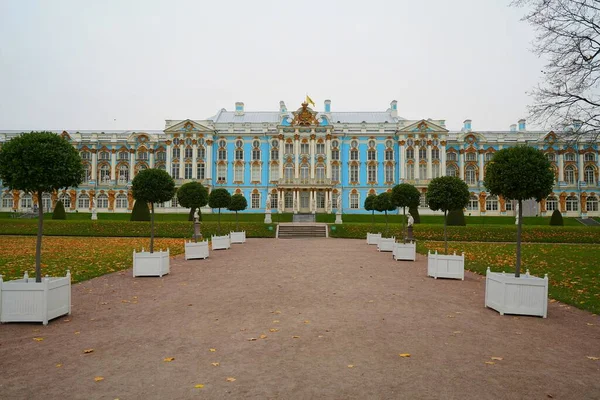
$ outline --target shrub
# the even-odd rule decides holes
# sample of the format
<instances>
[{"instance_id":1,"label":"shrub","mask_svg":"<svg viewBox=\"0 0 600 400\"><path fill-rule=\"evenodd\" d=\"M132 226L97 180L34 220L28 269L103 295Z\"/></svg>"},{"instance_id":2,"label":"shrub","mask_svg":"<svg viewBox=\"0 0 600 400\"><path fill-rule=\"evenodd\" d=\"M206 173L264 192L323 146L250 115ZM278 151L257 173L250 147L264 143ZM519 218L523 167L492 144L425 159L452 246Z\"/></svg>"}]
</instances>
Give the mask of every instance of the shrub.
<instances>
[{"instance_id":1,"label":"shrub","mask_svg":"<svg viewBox=\"0 0 600 400\"><path fill-rule=\"evenodd\" d=\"M147 203L143 201L135 201L131 214L130 221L150 221L150 211Z\"/></svg>"},{"instance_id":2,"label":"shrub","mask_svg":"<svg viewBox=\"0 0 600 400\"><path fill-rule=\"evenodd\" d=\"M229 207L231 200L231 195L226 189L222 188L218 188L211 191L209 195L208 201L209 207L218 209L218 233L220 236L221 226L221 208L225 208Z\"/></svg>"},{"instance_id":3,"label":"shrub","mask_svg":"<svg viewBox=\"0 0 600 400\"><path fill-rule=\"evenodd\" d=\"M231 198L229 206L227 207L229 211L234 211L236 216L236 228L238 232L239 230L238 211L242 211L246 209L247 207L247 201L245 197L241 194L234 194Z\"/></svg>"},{"instance_id":4,"label":"shrub","mask_svg":"<svg viewBox=\"0 0 600 400\"><path fill-rule=\"evenodd\" d=\"M61 200L58 200L56 204L52 215L52 219L55 220L65 220L66 218L66 214L64 206Z\"/></svg>"},{"instance_id":5,"label":"shrub","mask_svg":"<svg viewBox=\"0 0 600 400\"><path fill-rule=\"evenodd\" d=\"M197 208L199 211L199 220L202 221L201 207L204 207L208 201L208 189L198 182L189 182L182 185L177 191L177 198L180 205L187 208L191 208L187 219L190 221L194 221L194 213Z\"/></svg>"},{"instance_id":6,"label":"shrub","mask_svg":"<svg viewBox=\"0 0 600 400\"><path fill-rule=\"evenodd\" d=\"M448 219L447 224L450 226L466 226L465 215L464 217L463 209L458 209L454 210L451 210L448 214Z\"/></svg>"},{"instance_id":7,"label":"shrub","mask_svg":"<svg viewBox=\"0 0 600 400\"><path fill-rule=\"evenodd\" d=\"M421 223L420 216L418 209L418 206L412 206L410 207L409 208L409 213L410 213L414 220L414 224L418 224Z\"/></svg>"},{"instance_id":8,"label":"shrub","mask_svg":"<svg viewBox=\"0 0 600 400\"><path fill-rule=\"evenodd\" d=\"M563 218L561 212L558 210L554 210L550 219L549 225L552 226L563 226L564 224Z\"/></svg>"}]
</instances>

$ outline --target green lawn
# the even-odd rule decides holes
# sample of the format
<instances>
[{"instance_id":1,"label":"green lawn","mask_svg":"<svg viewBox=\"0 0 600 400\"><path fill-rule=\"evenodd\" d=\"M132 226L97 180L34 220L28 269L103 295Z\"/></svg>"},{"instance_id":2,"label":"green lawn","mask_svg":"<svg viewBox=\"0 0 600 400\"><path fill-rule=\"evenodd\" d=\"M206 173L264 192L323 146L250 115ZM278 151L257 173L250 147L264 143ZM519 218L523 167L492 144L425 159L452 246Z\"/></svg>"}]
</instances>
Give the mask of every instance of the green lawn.
<instances>
[{"instance_id":1,"label":"green lawn","mask_svg":"<svg viewBox=\"0 0 600 400\"><path fill-rule=\"evenodd\" d=\"M188 213L183 213L176 214L172 213L163 213L155 212L155 221L188 221ZM103 221L129 221L131 213L97 213L98 220ZM239 220L249 222L258 222L262 223L264 220L264 214L252 213L238 213ZM91 221L91 213L67 213L67 220L77 220L81 221L86 220ZM293 214L289 213L285 213L281 214L273 213L272 218L273 222L291 222ZM235 213L223 212L221 215L221 221L235 221ZM218 217L218 213L211 214L202 214L202 221L217 221ZM15 218L8 212L0 212L0 224L4 218L13 220L17 219L21 220L23 218ZM44 213L44 219L49 221L52 217L52 213Z\"/></svg>"},{"instance_id":2,"label":"green lawn","mask_svg":"<svg viewBox=\"0 0 600 400\"><path fill-rule=\"evenodd\" d=\"M597 314L600 313L600 258L600 244L587 245L583 244L536 244L530 243L522 245L522 274L528 269L532 275L542 277L547 273L549 277L549 297ZM465 268L484 276L488 267L494 272L506 271L513 274L516 257L516 244L451 242L449 245L449 252L465 253ZM444 252L444 242L423 242L418 245L418 251L425 254L428 250Z\"/></svg>"}]
</instances>

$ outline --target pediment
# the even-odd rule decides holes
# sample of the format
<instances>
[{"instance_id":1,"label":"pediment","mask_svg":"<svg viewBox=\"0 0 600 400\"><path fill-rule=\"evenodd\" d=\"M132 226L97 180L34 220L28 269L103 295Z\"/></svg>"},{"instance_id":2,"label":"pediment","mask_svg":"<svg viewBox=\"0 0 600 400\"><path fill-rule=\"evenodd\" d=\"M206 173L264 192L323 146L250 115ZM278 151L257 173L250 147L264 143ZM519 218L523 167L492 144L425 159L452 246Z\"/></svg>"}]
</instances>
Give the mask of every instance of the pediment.
<instances>
[{"instance_id":1,"label":"pediment","mask_svg":"<svg viewBox=\"0 0 600 400\"><path fill-rule=\"evenodd\" d=\"M448 132L448 130L440 125L436 124L429 120L422 119L404 127L401 129L399 129L399 132L413 133L417 133L422 132L422 133L435 132Z\"/></svg>"},{"instance_id":2,"label":"pediment","mask_svg":"<svg viewBox=\"0 0 600 400\"><path fill-rule=\"evenodd\" d=\"M198 132L211 132L214 130L194 120L186 119L164 130L165 133Z\"/></svg>"},{"instance_id":3,"label":"pediment","mask_svg":"<svg viewBox=\"0 0 600 400\"><path fill-rule=\"evenodd\" d=\"M293 119L290 126L318 126L320 125L316 117L317 116L317 112L308 107L308 105L305 101L297 111L293 112Z\"/></svg>"}]
</instances>

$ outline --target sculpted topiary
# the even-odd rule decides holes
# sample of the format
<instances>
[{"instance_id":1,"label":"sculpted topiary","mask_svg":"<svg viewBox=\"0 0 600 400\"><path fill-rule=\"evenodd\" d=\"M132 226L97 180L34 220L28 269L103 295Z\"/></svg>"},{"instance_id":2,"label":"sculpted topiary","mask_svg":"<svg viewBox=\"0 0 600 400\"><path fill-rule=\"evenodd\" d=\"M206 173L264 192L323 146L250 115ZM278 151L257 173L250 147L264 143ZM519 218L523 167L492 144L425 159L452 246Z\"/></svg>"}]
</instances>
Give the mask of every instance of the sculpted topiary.
<instances>
[{"instance_id":1,"label":"sculpted topiary","mask_svg":"<svg viewBox=\"0 0 600 400\"><path fill-rule=\"evenodd\" d=\"M130 221L151 221L150 211L147 203L143 201L135 201L130 218Z\"/></svg>"},{"instance_id":2,"label":"sculpted topiary","mask_svg":"<svg viewBox=\"0 0 600 400\"><path fill-rule=\"evenodd\" d=\"M563 218L561 213L560 211L555 209L552 214L549 224L549 225L554 226L563 226L564 224Z\"/></svg>"},{"instance_id":3,"label":"sculpted topiary","mask_svg":"<svg viewBox=\"0 0 600 400\"><path fill-rule=\"evenodd\" d=\"M65 220L66 218L66 214L64 206L62 201L58 200L53 211L52 218L54 220Z\"/></svg>"}]
</instances>

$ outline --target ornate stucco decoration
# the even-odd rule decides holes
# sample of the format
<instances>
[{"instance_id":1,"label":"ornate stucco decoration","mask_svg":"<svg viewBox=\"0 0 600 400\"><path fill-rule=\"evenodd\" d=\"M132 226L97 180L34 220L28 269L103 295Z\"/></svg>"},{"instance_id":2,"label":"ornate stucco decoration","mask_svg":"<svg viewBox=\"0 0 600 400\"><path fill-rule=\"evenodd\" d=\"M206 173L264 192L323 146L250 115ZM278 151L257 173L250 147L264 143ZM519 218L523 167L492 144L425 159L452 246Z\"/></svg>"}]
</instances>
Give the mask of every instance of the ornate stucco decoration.
<instances>
[{"instance_id":1,"label":"ornate stucco decoration","mask_svg":"<svg viewBox=\"0 0 600 400\"><path fill-rule=\"evenodd\" d=\"M319 124L316 118L317 112L313 111L308 108L308 103L302 103L302 107L295 112L293 112L294 117L291 124L293 126L318 126Z\"/></svg>"}]
</instances>

